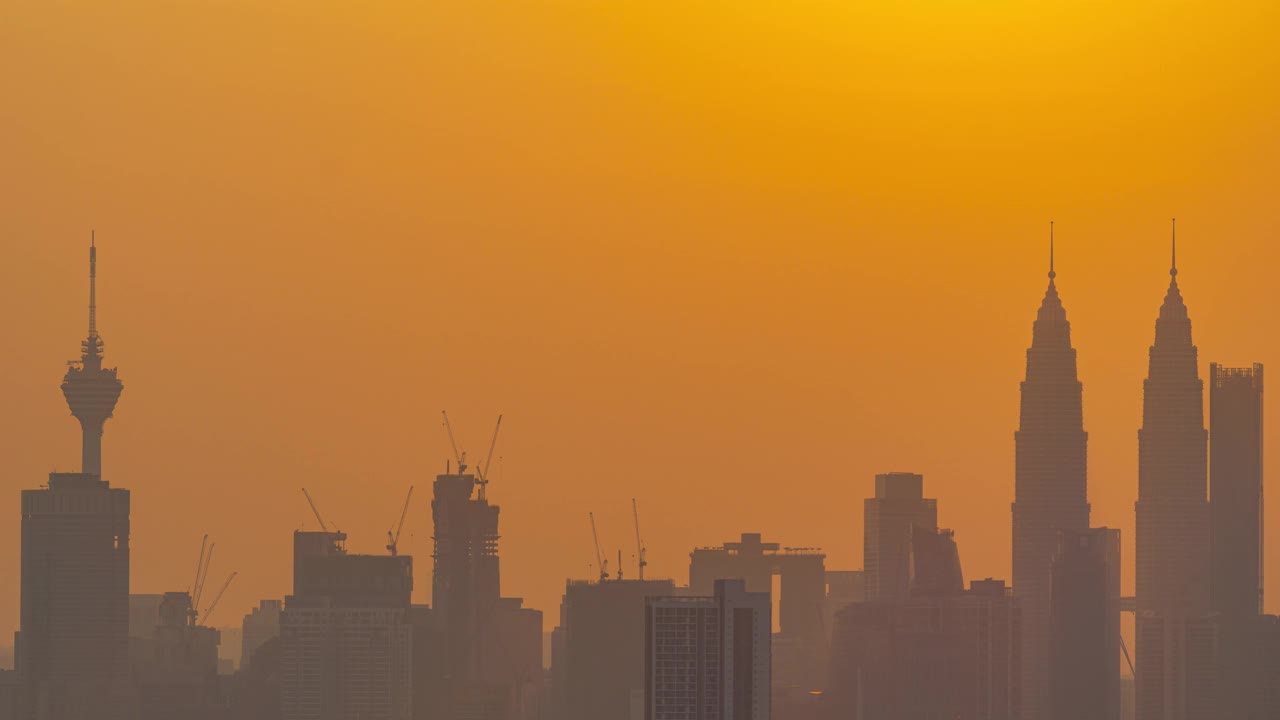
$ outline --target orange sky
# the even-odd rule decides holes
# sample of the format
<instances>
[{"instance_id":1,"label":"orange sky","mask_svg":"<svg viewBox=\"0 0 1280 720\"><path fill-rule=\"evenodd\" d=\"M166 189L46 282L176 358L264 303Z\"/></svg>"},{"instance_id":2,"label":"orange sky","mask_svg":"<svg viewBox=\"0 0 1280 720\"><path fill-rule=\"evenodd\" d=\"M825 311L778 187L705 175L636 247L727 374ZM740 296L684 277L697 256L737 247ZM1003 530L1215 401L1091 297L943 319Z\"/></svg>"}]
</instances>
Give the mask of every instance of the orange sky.
<instances>
[{"instance_id":1,"label":"orange sky","mask_svg":"<svg viewBox=\"0 0 1280 720\"><path fill-rule=\"evenodd\" d=\"M430 601L430 480L449 455L438 411L449 408L463 445L482 455L497 412L506 414L491 498L502 506L504 593L528 598L553 624L565 576L586 577L593 558L587 512L595 511L608 552L633 553L629 498L639 497L652 574L686 579L688 549L756 530L786 544L826 548L832 569L861 567L861 506L878 471L918 470L960 544L967 578L1007 577L1018 386L1045 277L1048 220L1057 221L1059 278L1083 378L1093 521L1123 528L1129 589L1142 377L1168 270L1169 217L1179 217L1179 266L1202 363L1280 363L1274 322L1280 109L1276 3L928 2L326 2L112 3L18 0L0 6L0 393L0 540L0 629L18 625L19 491L79 465L78 432L57 387L85 332L85 245L95 226L100 250L100 329L126 387L103 445L107 479L133 490L133 591L185 589L205 531L219 543L210 582L240 571L213 621L232 625L258 599L288 592L291 530L315 525L298 487L306 485L359 551L380 552L409 483L419 486L400 547L418 559L416 601ZM1280 611L1280 550L1268 552L1268 609ZM1280 493L1270 492L1271 539L1280 531Z\"/></svg>"}]
</instances>

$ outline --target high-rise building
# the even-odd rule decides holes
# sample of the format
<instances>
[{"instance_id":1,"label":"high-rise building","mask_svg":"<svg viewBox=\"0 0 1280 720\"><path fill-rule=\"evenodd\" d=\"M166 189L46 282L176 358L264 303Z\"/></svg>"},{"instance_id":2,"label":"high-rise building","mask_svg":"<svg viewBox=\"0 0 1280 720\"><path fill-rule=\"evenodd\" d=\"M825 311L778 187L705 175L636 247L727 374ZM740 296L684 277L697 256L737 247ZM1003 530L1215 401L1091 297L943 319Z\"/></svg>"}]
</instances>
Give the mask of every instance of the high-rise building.
<instances>
[{"instance_id":1,"label":"high-rise building","mask_svg":"<svg viewBox=\"0 0 1280 720\"><path fill-rule=\"evenodd\" d=\"M967 720L1019 720L1019 615L1013 596L1003 581L988 579L971 583L969 591L963 588L959 558L952 532L916 527L911 545L911 580L906 597L885 597L852 604L837 614L826 690L822 697L823 717L862 720L902 720L936 718L963 718Z\"/></svg>"},{"instance_id":2,"label":"high-rise building","mask_svg":"<svg viewBox=\"0 0 1280 720\"><path fill-rule=\"evenodd\" d=\"M1015 500L1013 504L1012 561L1013 591L1021 610L1022 654L1022 708L1024 720L1045 720L1049 688L1050 583L1061 530L1082 531L1089 527L1086 473L1087 437L1082 420L1082 385L1078 378L1076 349L1072 348L1069 323L1056 287L1051 238L1049 283L1033 326L1032 346L1027 350L1026 377L1022 383L1019 428L1015 434Z\"/></svg>"},{"instance_id":3,"label":"high-rise building","mask_svg":"<svg viewBox=\"0 0 1280 720\"><path fill-rule=\"evenodd\" d=\"M254 654L268 641L280 635L280 618L284 603L277 599L266 599L260 601L258 606L243 617L239 666L245 667L252 661Z\"/></svg>"},{"instance_id":4,"label":"high-rise building","mask_svg":"<svg viewBox=\"0 0 1280 720\"><path fill-rule=\"evenodd\" d=\"M1059 552L1053 564L1049 648L1050 691L1044 713L1048 720L1120 720L1120 532L1109 528L1093 528L1084 532L1064 530L1061 535Z\"/></svg>"},{"instance_id":5,"label":"high-rise building","mask_svg":"<svg viewBox=\"0 0 1280 720\"><path fill-rule=\"evenodd\" d=\"M1210 364L1210 462L1211 564L1212 571L1211 604L1219 624L1219 694L1221 710L1230 717L1247 718L1257 714L1261 692L1250 684L1271 679L1255 672L1265 653L1266 643L1259 644L1260 628L1274 627L1258 621L1263 608L1263 367L1258 363L1249 368L1232 368Z\"/></svg>"},{"instance_id":6,"label":"high-rise building","mask_svg":"<svg viewBox=\"0 0 1280 720\"><path fill-rule=\"evenodd\" d=\"M294 594L286 597L280 620L281 717L285 720L327 720L331 718L361 718L367 720L413 720L413 630L409 607L412 588L412 557L404 556L348 554L341 543L346 537L340 533L296 533Z\"/></svg>"},{"instance_id":7,"label":"high-rise building","mask_svg":"<svg viewBox=\"0 0 1280 720\"><path fill-rule=\"evenodd\" d=\"M1210 514L1207 496L1207 435L1203 419L1203 384L1198 374L1196 346L1192 343L1191 322L1178 286L1175 255L1169 286L1156 323L1155 341L1150 350L1148 376L1144 383L1143 425L1139 432L1139 488L1136 506L1136 609L1135 688L1138 720L1214 720L1214 685L1208 679L1217 660L1212 657L1216 644L1214 625L1207 618L1210 608Z\"/></svg>"},{"instance_id":8,"label":"high-rise building","mask_svg":"<svg viewBox=\"0 0 1280 720\"><path fill-rule=\"evenodd\" d=\"M768 720L771 716L771 605L769 592L747 592L745 580L715 580L713 596L651 597L645 602L645 720Z\"/></svg>"},{"instance_id":9,"label":"high-rise building","mask_svg":"<svg viewBox=\"0 0 1280 720\"><path fill-rule=\"evenodd\" d=\"M433 614L445 630L448 673L455 685L478 682L480 677L478 638L483 624L500 598L498 535L499 506L488 504L487 498L473 497L479 479L462 467L457 474L446 473L436 477L432 504L434 539L432 601Z\"/></svg>"},{"instance_id":10,"label":"high-rise building","mask_svg":"<svg viewBox=\"0 0 1280 720\"><path fill-rule=\"evenodd\" d=\"M553 691L556 697L558 716L564 720L639 720L631 715L632 697L642 697L645 685L645 649L643 631L647 598L672 596L676 593L674 583L668 579L611 579L598 582L568 580L562 602L557 641L558 649L553 660Z\"/></svg>"},{"instance_id":11,"label":"high-rise building","mask_svg":"<svg viewBox=\"0 0 1280 720\"><path fill-rule=\"evenodd\" d=\"M1212 565L1213 579L1211 591L1213 610L1224 618L1252 618L1262 612L1263 586L1263 366L1257 363L1250 368L1230 368L1210 364L1210 488Z\"/></svg>"},{"instance_id":12,"label":"high-rise building","mask_svg":"<svg viewBox=\"0 0 1280 720\"><path fill-rule=\"evenodd\" d=\"M923 496L923 476L912 473L895 472L875 475L875 497L864 500L864 567L866 600L906 597L909 565L908 555L913 527L917 526L932 530L937 530L937 501Z\"/></svg>"},{"instance_id":13,"label":"high-rise building","mask_svg":"<svg viewBox=\"0 0 1280 720\"><path fill-rule=\"evenodd\" d=\"M82 359L67 370L62 388L72 413L82 424L83 469L81 473L52 473L45 488L22 491L21 545L21 606L17 666L22 689L22 717L27 719L120 718L127 689L129 616L129 490L111 487L102 477L101 440L104 422L111 416L122 387L115 370L102 367L102 344L96 325L96 248L91 245L89 333L82 345Z\"/></svg>"},{"instance_id":14,"label":"high-rise building","mask_svg":"<svg viewBox=\"0 0 1280 720\"><path fill-rule=\"evenodd\" d=\"M691 554L689 590L692 595L711 596L715 580L743 578L749 592L772 592L773 576L779 577L778 632L774 640L773 656L779 671L773 678L773 682L806 692L821 689L820 672L826 664L827 634L825 628L826 581L825 554L818 548L790 547L784 548L778 543L763 543L759 533L743 533L738 542L729 542L717 547L696 548Z\"/></svg>"},{"instance_id":15,"label":"high-rise building","mask_svg":"<svg viewBox=\"0 0 1280 720\"><path fill-rule=\"evenodd\" d=\"M135 671L137 687L137 719L142 720L170 720L177 717L186 720L222 720L224 707L221 696L218 667L219 632L214 628L198 625L190 594L186 592L171 592L163 594L154 630L150 638L136 640L144 649L140 654Z\"/></svg>"}]
</instances>

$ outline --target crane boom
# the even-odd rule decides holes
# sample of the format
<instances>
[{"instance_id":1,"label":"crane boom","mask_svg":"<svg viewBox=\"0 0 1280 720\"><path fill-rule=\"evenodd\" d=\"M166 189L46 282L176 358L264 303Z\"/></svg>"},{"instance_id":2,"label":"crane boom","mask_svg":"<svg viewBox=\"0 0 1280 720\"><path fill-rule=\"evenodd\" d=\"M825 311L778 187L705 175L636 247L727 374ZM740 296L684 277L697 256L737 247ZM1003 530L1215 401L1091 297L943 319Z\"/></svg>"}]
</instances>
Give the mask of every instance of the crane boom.
<instances>
[{"instance_id":1,"label":"crane boom","mask_svg":"<svg viewBox=\"0 0 1280 720\"><path fill-rule=\"evenodd\" d=\"M388 531L389 543L387 548L392 556L397 556L398 542L409 507L414 488L411 484L406 498L399 521L394 531Z\"/></svg>"},{"instance_id":2,"label":"crane boom","mask_svg":"<svg viewBox=\"0 0 1280 720\"><path fill-rule=\"evenodd\" d=\"M199 581L200 572L203 564L208 540L208 535L206 532L202 539L202 544L196 567L195 577L193 579L193 583L190 587L189 593L194 596L195 589Z\"/></svg>"},{"instance_id":3,"label":"crane boom","mask_svg":"<svg viewBox=\"0 0 1280 720\"><path fill-rule=\"evenodd\" d=\"M486 460L483 467L477 468L480 479L479 499L485 499L489 473L491 469L491 464L502 421L502 415L499 414Z\"/></svg>"},{"instance_id":4,"label":"crane boom","mask_svg":"<svg viewBox=\"0 0 1280 720\"><path fill-rule=\"evenodd\" d=\"M304 486L302 490L323 532L328 533L330 532L310 494Z\"/></svg>"},{"instance_id":5,"label":"crane boom","mask_svg":"<svg viewBox=\"0 0 1280 720\"><path fill-rule=\"evenodd\" d=\"M205 559L204 566L198 577L198 580L192 598L192 607L194 608L198 606L200 598L202 597L213 553L216 548L216 542L212 542L209 546Z\"/></svg>"},{"instance_id":6,"label":"crane boom","mask_svg":"<svg viewBox=\"0 0 1280 720\"><path fill-rule=\"evenodd\" d=\"M458 467L458 475L464 474L467 466L465 462L466 456L465 452L459 452L451 425L446 411L442 411L443 423L447 431L448 435Z\"/></svg>"},{"instance_id":7,"label":"crane boom","mask_svg":"<svg viewBox=\"0 0 1280 720\"><path fill-rule=\"evenodd\" d=\"M199 625L203 625L217 606L219 601L232 581L239 573L233 571L221 587L209 606L200 617Z\"/></svg>"},{"instance_id":8,"label":"crane boom","mask_svg":"<svg viewBox=\"0 0 1280 720\"><path fill-rule=\"evenodd\" d=\"M638 579L643 581L645 567L647 566L646 551L642 541L641 536L636 499L633 497L632 501L638 559Z\"/></svg>"},{"instance_id":9,"label":"crane boom","mask_svg":"<svg viewBox=\"0 0 1280 720\"><path fill-rule=\"evenodd\" d=\"M599 579L603 581L608 579L607 560L603 557L593 513L589 513L593 536L594 546L599 574Z\"/></svg>"}]
</instances>

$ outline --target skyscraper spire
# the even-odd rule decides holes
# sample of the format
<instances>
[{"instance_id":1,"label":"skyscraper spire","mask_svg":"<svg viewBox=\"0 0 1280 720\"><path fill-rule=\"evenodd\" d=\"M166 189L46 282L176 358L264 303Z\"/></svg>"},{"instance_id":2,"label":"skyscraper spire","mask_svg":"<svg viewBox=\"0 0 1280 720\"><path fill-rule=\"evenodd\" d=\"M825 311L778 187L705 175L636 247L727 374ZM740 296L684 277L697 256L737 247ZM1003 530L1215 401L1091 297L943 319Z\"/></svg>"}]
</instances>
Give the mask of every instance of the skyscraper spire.
<instances>
[{"instance_id":1,"label":"skyscraper spire","mask_svg":"<svg viewBox=\"0 0 1280 720\"><path fill-rule=\"evenodd\" d=\"M1050 221L1050 259L1048 276L1051 282L1056 278L1056 273L1054 267L1054 222Z\"/></svg>"},{"instance_id":2,"label":"skyscraper spire","mask_svg":"<svg viewBox=\"0 0 1280 720\"><path fill-rule=\"evenodd\" d=\"M96 239L91 231L90 264L89 325L88 337L82 343L82 355L80 361L68 368L61 386L72 413L79 421L82 427L82 472L101 476L101 439L105 421L111 417L123 387L114 368L108 369L102 367L102 353L103 343L96 328Z\"/></svg>"},{"instance_id":3,"label":"skyscraper spire","mask_svg":"<svg viewBox=\"0 0 1280 720\"><path fill-rule=\"evenodd\" d=\"M1171 222L1171 266L1170 275L1176 277L1177 273L1176 262L1176 218L1173 218Z\"/></svg>"}]
</instances>

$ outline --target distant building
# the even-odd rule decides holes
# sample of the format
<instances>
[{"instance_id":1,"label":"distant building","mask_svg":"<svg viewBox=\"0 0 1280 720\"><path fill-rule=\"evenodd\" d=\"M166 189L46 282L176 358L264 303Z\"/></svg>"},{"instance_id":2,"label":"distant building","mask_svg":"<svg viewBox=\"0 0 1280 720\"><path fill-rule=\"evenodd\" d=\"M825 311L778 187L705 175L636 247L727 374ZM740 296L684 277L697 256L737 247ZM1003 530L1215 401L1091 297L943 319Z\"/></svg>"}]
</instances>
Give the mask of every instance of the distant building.
<instances>
[{"instance_id":1,"label":"distant building","mask_svg":"<svg viewBox=\"0 0 1280 720\"><path fill-rule=\"evenodd\" d=\"M1044 711L1048 720L1120 720L1121 703L1120 696L1120 531L1106 528L1095 528L1083 532L1062 530L1059 550L1053 566L1050 615L1049 654L1050 691Z\"/></svg>"},{"instance_id":2,"label":"distant building","mask_svg":"<svg viewBox=\"0 0 1280 720\"><path fill-rule=\"evenodd\" d=\"M137 671L138 719L143 720L170 720L177 717L186 720L221 720L225 715L225 704L222 698L218 672L219 632L213 628L197 625L190 595L185 592L171 592L163 595L158 615L158 621L151 638L144 640L147 651L138 664Z\"/></svg>"},{"instance_id":3,"label":"distant building","mask_svg":"<svg viewBox=\"0 0 1280 720\"><path fill-rule=\"evenodd\" d=\"M1171 280L1156 322L1155 339L1149 354L1149 372L1144 384L1143 426L1139 431L1138 499L1136 505L1136 608L1135 687L1138 720L1219 720L1215 679L1217 632L1210 616L1210 510L1207 494L1207 436L1203 416L1203 389L1188 311L1178 287L1176 265L1170 269Z\"/></svg>"},{"instance_id":4,"label":"distant building","mask_svg":"<svg viewBox=\"0 0 1280 720\"><path fill-rule=\"evenodd\" d=\"M645 639L644 632L647 598L674 596L676 590L672 580L624 579L595 582L568 581L562 601L560 626L554 635L552 680L558 718L565 720L637 720L631 713L633 694L642 696L645 688Z\"/></svg>"},{"instance_id":5,"label":"distant building","mask_svg":"<svg viewBox=\"0 0 1280 720\"><path fill-rule=\"evenodd\" d=\"M240 666L245 668L252 660L254 653L268 641L280 635L280 619L283 608L283 601L275 599L266 599L260 601L258 606L244 616L242 623Z\"/></svg>"},{"instance_id":6,"label":"distant building","mask_svg":"<svg viewBox=\"0 0 1280 720\"><path fill-rule=\"evenodd\" d=\"M867 597L864 570L829 570L825 573L827 592L824 604L824 627L829 641L834 625L834 617L837 612L852 603L865 601Z\"/></svg>"},{"instance_id":7,"label":"distant building","mask_svg":"<svg viewBox=\"0 0 1280 720\"><path fill-rule=\"evenodd\" d=\"M160 607L165 597L165 594L129 594L129 612L128 635L130 639L150 639L154 637L156 628L160 621Z\"/></svg>"},{"instance_id":8,"label":"distant building","mask_svg":"<svg viewBox=\"0 0 1280 720\"><path fill-rule=\"evenodd\" d=\"M1248 718L1259 704L1258 690L1249 685L1259 679L1254 666L1266 659L1259 657L1259 630L1267 626L1258 620L1263 608L1263 366L1257 363L1250 368L1231 368L1210 364L1210 492L1212 581L1210 591L1212 609L1219 623L1220 710L1232 717Z\"/></svg>"},{"instance_id":9,"label":"distant building","mask_svg":"<svg viewBox=\"0 0 1280 720\"><path fill-rule=\"evenodd\" d=\"M790 685L805 685L804 691L821 689L820 674L826 663L827 635L825 628L826 580L825 555L819 548L783 547L778 543L763 542L760 533L743 533L738 542L729 542L719 547L696 548L691 554L689 593L705 597L713 595L715 581L722 579L744 579L749 592L772 592L774 575L779 577L778 635L775 639L776 646L789 652L789 658L777 664L790 673L788 677L775 676L772 681Z\"/></svg>"},{"instance_id":10,"label":"distant building","mask_svg":"<svg viewBox=\"0 0 1280 720\"><path fill-rule=\"evenodd\" d=\"M864 500L864 555L865 595L868 600L905 597L907 591L908 553L912 527L919 526L931 530L937 530L937 500L924 497L922 474L895 472L875 475L875 497Z\"/></svg>"},{"instance_id":11,"label":"distant building","mask_svg":"<svg viewBox=\"0 0 1280 720\"><path fill-rule=\"evenodd\" d=\"M413 558L406 556L349 555L344 548L345 535L338 533L295 533L295 563L294 594L286 597L280 620L281 660L281 714L284 720L327 720L331 718L360 718L364 720L412 720L413 691L412 686L413 630L409 616Z\"/></svg>"},{"instance_id":12,"label":"distant building","mask_svg":"<svg viewBox=\"0 0 1280 720\"><path fill-rule=\"evenodd\" d=\"M951 532L916 528L912 543L912 581L905 598L881 598L851 605L838 613L832 646L830 672L822 701L824 716L833 720L924 720L961 718L965 720L1019 720L1019 655L1021 646L1019 614L1009 589L999 580L974 581L968 591L956 583L961 567Z\"/></svg>"},{"instance_id":13,"label":"distant building","mask_svg":"<svg viewBox=\"0 0 1280 720\"><path fill-rule=\"evenodd\" d=\"M1056 287L1051 248L1049 283L1034 324L1032 343L1026 354L1026 374L1021 386L1019 429L1015 432L1015 500L1012 507L1012 583L1021 613L1022 651L1022 720L1049 720L1050 662L1049 654L1051 586L1054 559L1059 548L1059 531L1087 531L1090 509L1087 498L1087 436L1082 423L1082 385L1077 376L1076 350L1071 345L1070 325Z\"/></svg>"},{"instance_id":14,"label":"distant building","mask_svg":"<svg viewBox=\"0 0 1280 720\"><path fill-rule=\"evenodd\" d=\"M716 580L712 597L649 597L645 604L645 720L768 720L771 716L771 605L769 592L748 592L744 580Z\"/></svg>"},{"instance_id":15,"label":"distant building","mask_svg":"<svg viewBox=\"0 0 1280 720\"><path fill-rule=\"evenodd\" d=\"M103 367L103 343L96 326L96 248L91 246L89 325L80 360L67 369L61 388L73 414L82 426L82 473L51 473L47 488L22 491L20 625L16 662L21 685L20 715L24 720L92 717L108 719L122 717L128 689L129 575L129 490L111 487L102 477L101 440L105 421L111 417L123 386L115 369Z\"/></svg>"}]
</instances>

